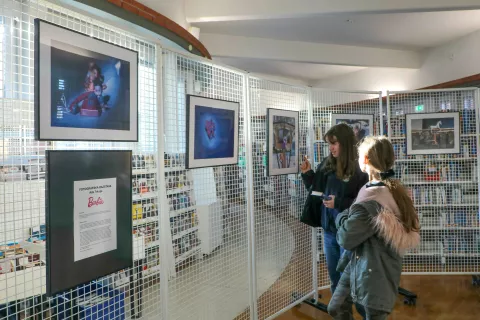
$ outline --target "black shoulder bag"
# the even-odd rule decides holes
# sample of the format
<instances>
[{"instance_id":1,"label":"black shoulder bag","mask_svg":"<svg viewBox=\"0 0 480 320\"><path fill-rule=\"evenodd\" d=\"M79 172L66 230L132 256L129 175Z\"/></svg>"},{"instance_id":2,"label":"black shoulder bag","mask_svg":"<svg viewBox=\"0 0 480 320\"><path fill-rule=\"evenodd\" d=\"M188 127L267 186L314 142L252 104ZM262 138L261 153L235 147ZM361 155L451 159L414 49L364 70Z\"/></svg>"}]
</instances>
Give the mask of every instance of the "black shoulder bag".
<instances>
[{"instance_id":1,"label":"black shoulder bag","mask_svg":"<svg viewBox=\"0 0 480 320\"><path fill-rule=\"evenodd\" d=\"M312 184L308 190L308 193L300 219L300 221L312 227L321 227L321 218L320 214L316 214L314 208L315 205L318 205L318 202L313 200L312 191L316 191L316 183L319 182L320 184L319 188L322 192L325 188L324 183L325 176L323 172L315 172L315 175L319 174L321 175L317 181L316 176L314 176Z\"/></svg>"},{"instance_id":2,"label":"black shoulder bag","mask_svg":"<svg viewBox=\"0 0 480 320\"><path fill-rule=\"evenodd\" d=\"M314 206L312 196L313 185L309 188L308 193L300 219L301 222L306 224L312 227L321 227L321 222L320 215L315 215Z\"/></svg>"}]
</instances>

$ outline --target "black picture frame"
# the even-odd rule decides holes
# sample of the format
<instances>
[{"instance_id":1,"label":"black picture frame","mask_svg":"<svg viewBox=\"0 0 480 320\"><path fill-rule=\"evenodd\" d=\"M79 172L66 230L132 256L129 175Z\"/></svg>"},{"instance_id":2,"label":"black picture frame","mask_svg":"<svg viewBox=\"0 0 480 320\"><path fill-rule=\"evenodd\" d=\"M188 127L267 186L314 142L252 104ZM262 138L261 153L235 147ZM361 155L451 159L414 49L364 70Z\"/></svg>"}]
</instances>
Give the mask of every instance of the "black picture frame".
<instances>
[{"instance_id":1,"label":"black picture frame","mask_svg":"<svg viewBox=\"0 0 480 320\"><path fill-rule=\"evenodd\" d=\"M139 117L138 104L138 81L139 61L138 52L94 37L90 37L82 33L36 18L34 22L35 32L34 41L34 135L37 141L99 141L138 142L139 131L138 122ZM59 120L54 119L53 102L56 98L52 96L52 47L51 43L55 43L73 56L89 57L94 55L104 57L114 58L120 61L128 62L128 81L124 82L124 90L117 89L115 96L118 101L123 101L119 94L128 94L128 99L122 99L129 102L127 107L118 109L112 108L108 111L103 108L98 109L98 119L102 113L114 112L115 117L113 121L108 120L97 121L96 125L103 128L96 128L93 121L79 121L70 116L67 105L76 101L73 97L80 98L80 94L66 94L70 98L61 99L62 108L57 105L56 118L62 119L64 115L69 116L70 121L82 124L75 126L72 122L64 123ZM80 109L75 117L88 117L81 114L84 108L75 106L75 110ZM102 78L103 85L108 91L107 79ZM103 103L108 106L108 101L102 94L98 98L103 97ZM120 79L120 72L126 68L118 67L117 72ZM85 76L90 66L85 65ZM77 83L76 90L82 85ZM53 121L61 122L52 125ZM80 99L82 104L87 102ZM89 115L92 119L96 117Z\"/></svg>"},{"instance_id":2,"label":"black picture frame","mask_svg":"<svg viewBox=\"0 0 480 320\"><path fill-rule=\"evenodd\" d=\"M48 150L46 154L47 162L46 185L46 226L47 230L46 251L46 284L47 294L51 296L82 284L133 266L132 211L132 152L112 150L104 151L56 151ZM74 215L75 201L75 182L96 183L92 180L115 178L116 191L116 249L75 260L75 219Z\"/></svg>"},{"instance_id":3,"label":"black picture frame","mask_svg":"<svg viewBox=\"0 0 480 320\"><path fill-rule=\"evenodd\" d=\"M279 109L271 108L267 108L266 125L266 154L267 158L266 165L266 176L273 176L293 174L297 174L300 170L299 159L299 112L297 111ZM295 148L294 150L295 154L293 157L294 163L292 168L290 165L293 156L289 156L288 168L274 168L275 159L280 167L280 161L277 153L277 157L274 157L273 146L270 145L273 139L273 116L287 117L294 118L294 134L295 136L292 142L292 145L295 141Z\"/></svg>"},{"instance_id":4,"label":"black picture frame","mask_svg":"<svg viewBox=\"0 0 480 320\"><path fill-rule=\"evenodd\" d=\"M213 167L238 164L239 138L239 119L240 103L226 100L208 98L194 95L186 95L186 148L185 165L186 169L192 169L209 167ZM233 149L233 153L232 157L205 158L199 159L195 157L195 139L200 137L195 135L196 122L195 111L197 107L209 108L224 111L233 111L234 113L233 119L234 123L233 127L234 131L232 139Z\"/></svg>"}]
</instances>

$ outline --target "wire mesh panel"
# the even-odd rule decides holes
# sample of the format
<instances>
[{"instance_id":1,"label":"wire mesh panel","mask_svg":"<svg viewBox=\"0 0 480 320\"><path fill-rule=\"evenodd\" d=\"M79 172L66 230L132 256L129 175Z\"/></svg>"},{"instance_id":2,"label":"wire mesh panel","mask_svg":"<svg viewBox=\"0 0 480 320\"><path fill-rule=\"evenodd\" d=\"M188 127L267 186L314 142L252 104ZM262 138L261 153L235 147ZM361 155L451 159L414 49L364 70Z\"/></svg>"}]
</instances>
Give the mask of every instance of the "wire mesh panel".
<instances>
[{"instance_id":1,"label":"wire mesh panel","mask_svg":"<svg viewBox=\"0 0 480 320\"><path fill-rule=\"evenodd\" d=\"M322 139L332 125L344 122L348 124L353 128L358 140L368 135L377 135L381 134L381 125L383 113L381 106L381 92L347 92L313 89L312 94L313 118L314 137L313 142L314 158L312 162L312 168L316 168L329 154L328 144ZM319 235L318 248L318 281L320 288L325 288L330 287L330 281L327 270L323 244L323 236ZM323 233L323 230L319 229L319 233Z\"/></svg>"},{"instance_id":2,"label":"wire mesh panel","mask_svg":"<svg viewBox=\"0 0 480 320\"><path fill-rule=\"evenodd\" d=\"M421 226L421 244L419 248L408 253L404 262L404 273L478 273L480 266L480 239L478 193L478 119L476 89L463 89L404 92L388 92L388 109L389 113L388 134L394 146L396 161L395 169L397 176L409 189L419 215Z\"/></svg>"},{"instance_id":3,"label":"wire mesh panel","mask_svg":"<svg viewBox=\"0 0 480 320\"><path fill-rule=\"evenodd\" d=\"M306 195L306 191L299 174L272 176L266 176L267 157L267 149L274 146L267 146L267 117L267 108L295 111L299 112L299 128L298 146L294 147L294 157L299 157L307 154L307 141L309 119L308 104L308 91L304 88L295 87L255 78L249 78L250 116L250 124L253 158L253 191L255 196L253 217L255 225L254 262L256 277L256 289L258 312L258 318L263 319L273 316L282 311L298 299L313 292L313 269L312 232L311 228L299 221L300 216Z\"/></svg>"},{"instance_id":4,"label":"wire mesh panel","mask_svg":"<svg viewBox=\"0 0 480 320\"><path fill-rule=\"evenodd\" d=\"M164 156L166 193L171 231L170 247L172 248L171 254L169 290L169 319L250 319L248 240L244 174L244 125L245 91L243 74L173 52L164 49L164 106L165 152ZM239 164L186 170L185 166L187 125L186 108L186 94L189 94L240 103L239 118Z\"/></svg>"},{"instance_id":5,"label":"wire mesh panel","mask_svg":"<svg viewBox=\"0 0 480 320\"><path fill-rule=\"evenodd\" d=\"M146 42L136 36L44 1L21 1L5 0L0 3L0 101L2 146L0 150L0 256L0 319L40 318L47 319L85 318L88 314L97 319L120 319L143 316L149 318L160 318L159 261L157 175L157 102L156 95L157 53L154 44ZM134 267L100 279L85 285L82 289L73 289L54 297L46 297L45 252L45 240L48 236L45 226L45 152L47 150L103 150L124 149L133 150L133 217ZM138 76L139 86L139 143L69 142L39 142L34 140L34 28L33 21L35 17L139 52ZM83 86L83 77L79 84Z\"/></svg>"}]
</instances>

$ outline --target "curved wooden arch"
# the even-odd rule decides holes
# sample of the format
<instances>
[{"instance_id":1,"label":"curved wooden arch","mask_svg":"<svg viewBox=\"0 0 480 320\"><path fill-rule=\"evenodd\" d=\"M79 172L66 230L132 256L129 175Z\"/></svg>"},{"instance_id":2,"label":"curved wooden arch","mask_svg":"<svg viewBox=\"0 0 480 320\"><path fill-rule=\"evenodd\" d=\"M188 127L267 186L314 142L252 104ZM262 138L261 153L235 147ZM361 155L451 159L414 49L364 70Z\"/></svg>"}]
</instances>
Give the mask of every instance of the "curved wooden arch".
<instances>
[{"instance_id":1,"label":"curved wooden arch","mask_svg":"<svg viewBox=\"0 0 480 320\"><path fill-rule=\"evenodd\" d=\"M118 16L129 21L151 30L171 40L181 46L186 50L211 60L211 55L202 43L189 32L172 20L134 0L93 0L75 0ZM160 28L159 27L164 31L159 32Z\"/></svg>"}]
</instances>

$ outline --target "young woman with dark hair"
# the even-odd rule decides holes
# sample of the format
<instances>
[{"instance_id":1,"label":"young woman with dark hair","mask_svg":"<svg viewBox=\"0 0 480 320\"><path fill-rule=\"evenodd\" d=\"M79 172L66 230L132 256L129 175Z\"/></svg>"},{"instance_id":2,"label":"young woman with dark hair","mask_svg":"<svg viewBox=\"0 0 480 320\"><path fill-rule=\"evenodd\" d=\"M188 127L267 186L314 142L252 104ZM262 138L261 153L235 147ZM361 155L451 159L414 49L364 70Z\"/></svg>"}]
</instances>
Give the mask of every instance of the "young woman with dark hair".
<instances>
[{"instance_id":1,"label":"young woman with dark hair","mask_svg":"<svg viewBox=\"0 0 480 320\"><path fill-rule=\"evenodd\" d=\"M352 311L352 303L360 304L366 310L366 320L386 320L395 303L402 270L403 256L407 249L418 246L420 241L419 232L420 228L419 221L415 207L407 191L399 181L393 178L394 152L392 145L386 137L366 137L359 147L359 167L369 175L369 182L360 191L354 204L336 217L336 225L338 229L337 238L339 244L347 250L352 251L351 257L341 277L338 287L333 296L328 307L328 312L337 320L353 320Z\"/></svg>"},{"instance_id":2,"label":"young woman with dark hair","mask_svg":"<svg viewBox=\"0 0 480 320\"><path fill-rule=\"evenodd\" d=\"M324 250L326 258L328 272L331 283L331 288L332 294L334 293L341 275L337 270L337 265L344 250L339 244L336 239L337 228L335 224L335 220L338 214L351 206L357 196L358 192L368 181L368 176L360 170L358 163L357 150L356 146L357 142L351 127L345 124L339 124L334 126L325 134L324 139L329 145L330 154L317 168L314 173L307 159L301 165L302 176L305 186L309 189L311 186L313 191L321 192L331 200L322 200L320 197L312 195L312 202L315 215L320 216L321 226L324 231Z\"/></svg>"}]
</instances>

